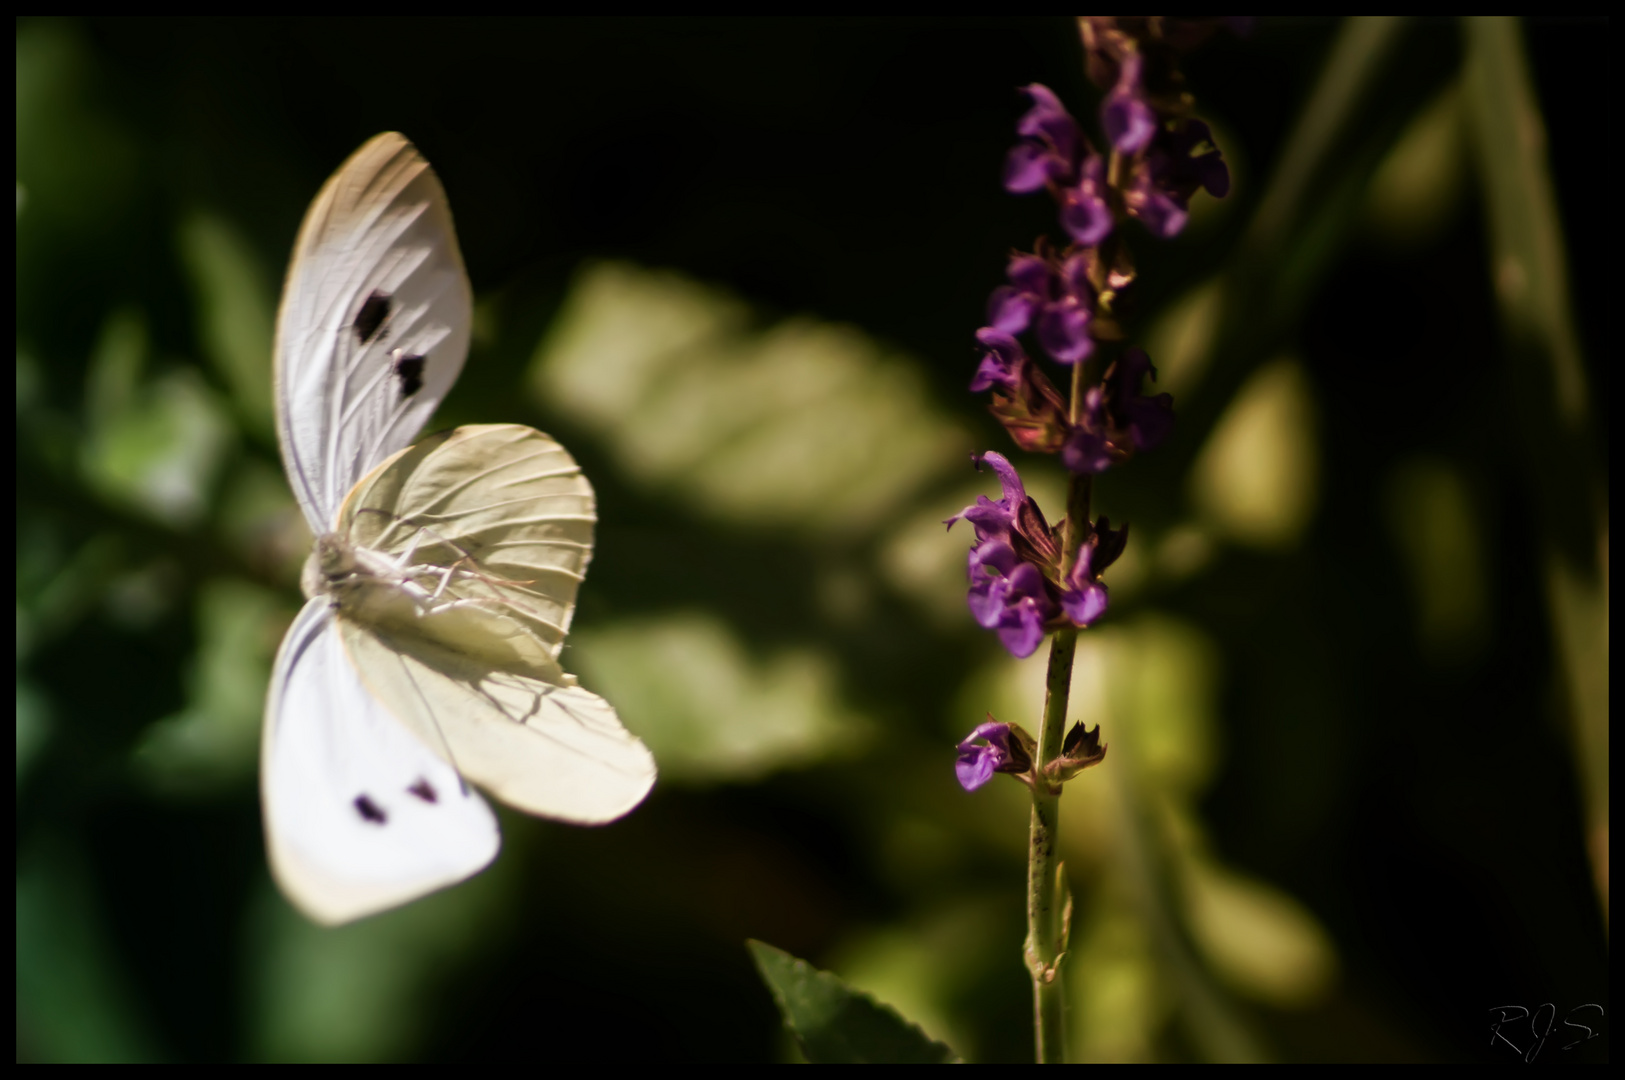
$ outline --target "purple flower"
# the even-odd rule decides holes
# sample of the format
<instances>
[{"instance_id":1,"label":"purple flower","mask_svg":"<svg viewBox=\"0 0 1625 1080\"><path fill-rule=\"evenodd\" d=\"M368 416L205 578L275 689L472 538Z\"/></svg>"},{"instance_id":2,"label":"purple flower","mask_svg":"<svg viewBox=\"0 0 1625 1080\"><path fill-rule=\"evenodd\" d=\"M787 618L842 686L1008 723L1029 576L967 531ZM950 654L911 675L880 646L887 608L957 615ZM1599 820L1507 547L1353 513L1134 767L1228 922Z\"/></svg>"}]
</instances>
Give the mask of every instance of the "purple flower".
<instances>
[{"instance_id":1,"label":"purple flower","mask_svg":"<svg viewBox=\"0 0 1625 1080\"><path fill-rule=\"evenodd\" d=\"M1049 186L1056 191L1062 224L1078 243L1090 246L1100 243L1114 228L1112 211L1106 199L1105 164L1080 131L1076 123L1053 92L1039 83L1023 88L1034 103L1016 127L1023 140L1007 156L1004 178L1005 189L1013 193L1029 193Z\"/></svg>"},{"instance_id":2,"label":"purple flower","mask_svg":"<svg viewBox=\"0 0 1625 1080\"><path fill-rule=\"evenodd\" d=\"M1173 424L1172 395L1165 392L1149 398L1140 394L1141 381L1148 373L1154 381L1157 373L1146 353L1137 347L1127 348L1108 374L1111 408L1116 426L1126 431L1136 450L1153 450L1165 440Z\"/></svg>"},{"instance_id":3,"label":"purple flower","mask_svg":"<svg viewBox=\"0 0 1625 1080\"><path fill-rule=\"evenodd\" d=\"M1020 774L1028 772L1032 766L1031 749L1025 744L1032 739L1013 725L994 721L989 716L989 721L978 726L959 745L955 771L960 784L969 792L983 786L997 772Z\"/></svg>"},{"instance_id":4,"label":"purple flower","mask_svg":"<svg viewBox=\"0 0 1625 1080\"><path fill-rule=\"evenodd\" d=\"M979 626L996 630L1004 646L1019 659L1035 652L1045 634L1045 625L1059 614L1059 609L1041 572L1032 563L1021 561L1012 546L1000 540L990 540L970 550L969 565L972 583L967 602Z\"/></svg>"},{"instance_id":5,"label":"purple flower","mask_svg":"<svg viewBox=\"0 0 1625 1080\"><path fill-rule=\"evenodd\" d=\"M1079 253L1067 258L1055 279L1059 287L1059 295L1043 309L1038 321L1037 335L1046 352L1059 363L1072 364L1087 358L1094 352L1094 342L1088 331L1095 314L1095 293L1088 277L1088 260L1085 254Z\"/></svg>"},{"instance_id":6,"label":"purple flower","mask_svg":"<svg viewBox=\"0 0 1625 1080\"><path fill-rule=\"evenodd\" d=\"M1040 254L1018 254L1012 257L1006 272L1011 284L997 288L989 300L989 330L1010 335L1023 333L1036 323L1037 336L1045 351L1060 364L1073 364L1091 355L1095 344L1088 331L1094 317L1095 293L1088 276L1088 258L1080 252L1059 265Z\"/></svg>"},{"instance_id":7,"label":"purple flower","mask_svg":"<svg viewBox=\"0 0 1625 1080\"><path fill-rule=\"evenodd\" d=\"M990 540L970 548L968 563L968 575L972 583L968 596L968 604L977 623L985 628L995 628L999 623L1010 584L1008 577L1020 562L1010 545L1001 540Z\"/></svg>"},{"instance_id":8,"label":"purple flower","mask_svg":"<svg viewBox=\"0 0 1625 1080\"><path fill-rule=\"evenodd\" d=\"M969 387L972 392L981 392L996 386L1012 391L1019 391L1023 384L1022 374L1029 361L1019 342L1010 334L994 327L986 327L977 332L978 342L987 350Z\"/></svg>"},{"instance_id":9,"label":"purple flower","mask_svg":"<svg viewBox=\"0 0 1625 1080\"><path fill-rule=\"evenodd\" d=\"M1083 140L1076 123L1053 92L1043 85L1036 83L1024 88L1033 105L1017 124L1017 132L1024 140L1008 153L1003 184L1011 193L1027 193L1038 190L1051 183L1062 184L1070 182L1075 175L1079 150Z\"/></svg>"},{"instance_id":10,"label":"purple flower","mask_svg":"<svg viewBox=\"0 0 1625 1080\"><path fill-rule=\"evenodd\" d=\"M1072 427L1060 451L1063 464L1073 474L1098 474L1110 467L1122 455L1115 453L1109 435L1108 418L1105 406L1105 391L1096 385L1086 390L1078 423Z\"/></svg>"},{"instance_id":11,"label":"purple flower","mask_svg":"<svg viewBox=\"0 0 1625 1080\"><path fill-rule=\"evenodd\" d=\"M1108 518L1102 517L1090 530L1090 535L1080 547L1076 561L1069 575L1060 600L1063 611L1076 626L1085 627L1097 620L1106 610L1108 602L1107 587L1099 581L1100 575L1121 555L1127 540L1127 526L1115 531L1111 530Z\"/></svg>"},{"instance_id":12,"label":"purple flower","mask_svg":"<svg viewBox=\"0 0 1625 1080\"><path fill-rule=\"evenodd\" d=\"M1077 243L1086 246L1096 246L1110 234L1115 224L1109 204L1106 199L1105 163L1099 155L1090 153L1079 169L1080 180L1077 185L1063 189L1060 194L1060 214L1062 225Z\"/></svg>"},{"instance_id":13,"label":"purple flower","mask_svg":"<svg viewBox=\"0 0 1625 1080\"><path fill-rule=\"evenodd\" d=\"M1036 254L1015 254L1007 266L1008 285L997 287L990 297L988 309L990 328L1012 336L1022 333L1028 329L1035 314L1052 299L1054 272L1046 259Z\"/></svg>"},{"instance_id":14,"label":"purple flower","mask_svg":"<svg viewBox=\"0 0 1625 1080\"><path fill-rule=\"evenodd\" d=\"M1013 465L1003 456L993 451L971 458L979 469L984 461L1000 476L1004 497L996 501L980 495L976 503L946 521L948 528L959 519L971 521L978 545L994 540L1003 541L1013 549L1018 559L1036 564L1049 572L1059 564L1059 549L1050 528L1036 502L1026 494L1023 484ZM972 572L976 565L973 551Z\"/></svg>"},{"instance_id":15,"label":"purple flower","mask_svg":"<svg viewBox=\"0 0 1625 1080\"><path fill-rule=\"evenodd\" d=\"M996 630L1002 644L1016 658L1025 658L1035 652L1045 636L1045 625L1060 614L1060 610L1042 573L1029 562L1018 562L1008 575L997 580L997 605L978 621L986 628ZM990 577L998 571L982 562L981 571ZM975 613L974 586L972 608Z\"/></svg>"},{"instance_id":16,"label":"purple flower","mask_svg":"<svg viewBox=\"0 0 1625 1080\"><path fill-rule=\"evenodd\" d=\"M1119 68L1115 86L1102 103L1101 112L1102 126L1113 147L1120 153L1126 155L1136 154L1150 142L1158 127L1157 114L1147 99L1141 80L1143 57L1138 51L1125 57Z\"/></svg>"},{"instance_id":17,"label":"purple flower","mask_svg":"<svg viewBox=\"0 0 1625 1080\"><path fill-rule=\"evenodd\" d=\"M1123 194L1124 204L1130 215L1140 219L1150 231L1164 239L1181 232L1188 219L1189 198L1201 187L1215 197L1223 197L1229 191L1229 172L1218 149L1212 144L1210 128L1203 122L1191 118L1174 130L1160 129L1142 157L1135 165Z\"/></svg>"},{"instance_id":18,"label":"purple flower","mask_svg":"<svg viewBox=\"0 0 1625 1080\"><path fill-rule=\"evenodd\" d=\"M977 502L945 522L950 529L957 520L964 519L972 523L978 543L996 539L1008 541L1012 533L1017 529L1020 512L1024 504L1030 501L1020 477L1013 465L1001 454L991 451L982 455L973 455L972 461L979 470L984 461L1000 478L1004 497L997 501L978 495Z\"/></svg>"},{"instance_id":19,"label":"purple flower","mask_svg":"<svg viewBox=\"0 0 1625 1080\"><path fill-rule=\"evenodd\" d=\"M1060 552L1054 537L1035 501L1027 495L1016 469L1001 455L993 452L972 459L979 465L985 460L1000 477L1004 496L998 501L979 495L977 502L946 522L949 527L962 518L972 523L977 542L968 555L969 592L966 600L979 626L996 631L1005 647L1020 659L1033 654L1044 637L1047 625L1061 614L1049 578L1057 573Z\"/></svg>"},{"instance_id":20,"label":"purple flower","mask_svg":"<svg viewBox=\"0 0 1625 1080\"><path fill-rule=\"evenodd\" d=\"M1130 348L1107 370L1103 384L1086 391L1078 422L1070 427L1060 449L1063 463L1073 474L1097 474L1141 451L1153 450L1165 440L1173 425L1172 395L1164 393L1151 397L1142 395L1139 388L1145 375L1156 376L1148 356L1140 348Z\"/></svg>"}]
</instances>

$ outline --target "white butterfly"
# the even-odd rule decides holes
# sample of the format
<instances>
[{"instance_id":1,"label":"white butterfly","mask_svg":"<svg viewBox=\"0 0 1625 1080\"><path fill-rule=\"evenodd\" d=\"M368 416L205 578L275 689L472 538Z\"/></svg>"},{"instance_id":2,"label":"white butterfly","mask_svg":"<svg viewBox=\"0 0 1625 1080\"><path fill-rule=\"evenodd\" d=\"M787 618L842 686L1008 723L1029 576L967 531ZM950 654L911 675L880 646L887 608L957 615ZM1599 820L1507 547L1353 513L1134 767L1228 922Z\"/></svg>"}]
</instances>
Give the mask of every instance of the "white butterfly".
<instances>
[{"instance_id":1,"label":"white butterfly","mask_svg":"<svg viewBox=\"0 0 1625 1080\"><path fill-rule=\"evenodd\" d=\"M466 878L490 863L501 844L496 819L468 780L525 812L583 824L610 822L639 804L654 783L656 765L644 745L622 727L612 707L564 673L557 660L591 550L595 514L592 488L564 448L539 431L512 425L467 426L409 445L460 373L470 338L471 294L442 187L428 164L401 135L386 132L363 145L328 181L306 214L288 271L277 327L275 394L280 447L290 484L318 540L302 577L307 600L279 648L268 697L262 751L262 797L272 873L289 899L314 920L332 925L386 909Z\"/></svg>"}]
</instances>

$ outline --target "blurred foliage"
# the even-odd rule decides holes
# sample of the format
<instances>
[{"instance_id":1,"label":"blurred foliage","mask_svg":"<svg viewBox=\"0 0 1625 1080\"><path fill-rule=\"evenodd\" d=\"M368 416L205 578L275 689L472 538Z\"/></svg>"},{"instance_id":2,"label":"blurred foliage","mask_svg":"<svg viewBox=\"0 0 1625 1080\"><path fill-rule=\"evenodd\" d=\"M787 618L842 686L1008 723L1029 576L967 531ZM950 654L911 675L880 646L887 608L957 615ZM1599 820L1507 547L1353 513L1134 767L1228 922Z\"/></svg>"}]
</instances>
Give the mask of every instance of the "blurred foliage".
<instances>
[{"instance_id":1,"label":"blurred foliage","mask_svg":"<svg viewBox=\"0 0 1625 1080\"><path fill-rule=\"evenodd\" d=\"M997 183L1023 83L1044 81L1086 117L1097 102L1067 20L378 22L21 21L17 27L17 1055L19 1060L773 1059L796 1056L743 942L767 940L892 1006L970 1061L1031 1060L1030 992L1021 954L1027 800L1012 782L965 795L952 778L952 744L985 716L1036 718L1044 661L1013 662L963 609L965 535L940 523L992 486L966 463L972 450L1010 448L970 393L971 337L1010 250L1053 228L1047 200L1009 198ZM1095 485L1101 510L1134 526L1106 620L1079 641L1073 715L1103 728L1109 759L1066 789L1060 840L1078 905L1067 969L1073 1055L1081 1060L1503 1060L1483 1036L1490 1006L1607 1003L1607 372L1602 328L1605 230L1591 228L1593 140L1606 128L1606 23L1263 22L1250 39L1217 38L1186 70L1237 179L1230 199L1198 201L1178 242L1134 238L1143 291L1132 326L1176 396L1175 441ZM318 930L288 908L266 874L255 780L262 692L310 540L280 473L270 419L270 336L281 270L308 199L351 149L386 128L412 137L446 185L478 299L473 356L435 423L531 422L569 445L600 492L599 545L565 658L651 745L663 774L650 802L614 826L585 831L505 813L503 854L475 881L348 928ZM1051 462L1025 461L1030 491L1057 517L1065 480ZM1564 1057L1605 1061L1606 1037ZM434 42L429 70L400 66Z\"/></svg>"}]
</instances>

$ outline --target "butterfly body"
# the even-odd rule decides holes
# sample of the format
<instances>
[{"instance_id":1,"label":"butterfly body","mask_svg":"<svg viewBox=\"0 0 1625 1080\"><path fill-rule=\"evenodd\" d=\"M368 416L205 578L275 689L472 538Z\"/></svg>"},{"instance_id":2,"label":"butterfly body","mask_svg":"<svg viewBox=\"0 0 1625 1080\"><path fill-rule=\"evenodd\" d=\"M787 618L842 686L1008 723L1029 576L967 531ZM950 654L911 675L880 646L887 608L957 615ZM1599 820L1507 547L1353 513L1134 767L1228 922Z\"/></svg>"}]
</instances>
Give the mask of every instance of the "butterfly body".
<instances>
[{"instance_id":1,"label":"butterfly body","mask_svg":"<svg viewBox=\"0 0 1625 1080\"><path fill-rule=\"evenodd\" d=\"M278 324L277 395L279 439L291 484L317 539L300 579L307 600L279 650L268 697L262 757L262 794L272 871L289 899L318 922L339 923L387 908L463 879L488 864L501 845L496 821L472 784L532 814L586 824L611 821L642 801L655 780L654 760L603 699L582 688L558 663L591 550L596 513L592 488L567 452L544 433L514 425L474 425L411 442L462 369L472 301L442 190L428 165L403 138L390 132L367 143L329 181L307 215L289 272Z\"/></svg>"}]
</instances>

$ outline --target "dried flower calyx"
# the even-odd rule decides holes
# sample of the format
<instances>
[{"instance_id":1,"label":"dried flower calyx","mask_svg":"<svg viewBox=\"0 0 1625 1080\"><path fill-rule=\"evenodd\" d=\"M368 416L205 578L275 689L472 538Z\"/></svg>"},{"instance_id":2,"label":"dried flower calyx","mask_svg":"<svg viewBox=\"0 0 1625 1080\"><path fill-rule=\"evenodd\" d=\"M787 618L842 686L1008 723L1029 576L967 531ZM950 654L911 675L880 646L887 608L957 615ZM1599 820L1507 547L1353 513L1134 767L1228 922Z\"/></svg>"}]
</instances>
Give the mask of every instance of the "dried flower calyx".
<instances>
[{"instance_id":1,"label":"dried flower calyx","mask_svg":"<svg viewBox=\"0 0 1625 1080\"><path fill-rule=\"evenodd\" d=\"M956 773L959 783L968 791L974 791L988 782L997 773L1011 774L1029 786L1041 782L1051 791L1084 769L1100 763L1104 758L1107 747L1099 742L1100 729L1098 725L1091 731L1078 723L1064 739L1061 755L1052 761L1040 772L1036 765L1037 741L1018 725L996 721L989 713L987 721L975 728L958 746Z\"/></svg>"}]
</instances>

